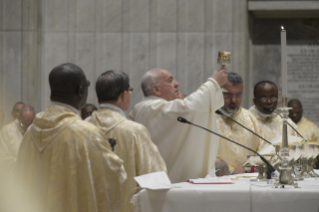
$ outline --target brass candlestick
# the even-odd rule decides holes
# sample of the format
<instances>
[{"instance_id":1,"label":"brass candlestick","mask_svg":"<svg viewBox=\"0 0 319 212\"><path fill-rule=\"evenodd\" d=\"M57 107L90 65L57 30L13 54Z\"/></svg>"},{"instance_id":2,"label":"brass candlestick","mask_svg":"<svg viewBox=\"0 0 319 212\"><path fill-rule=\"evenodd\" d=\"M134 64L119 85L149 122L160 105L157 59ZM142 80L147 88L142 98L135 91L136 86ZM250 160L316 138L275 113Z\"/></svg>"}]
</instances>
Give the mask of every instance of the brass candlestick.
<instances>
[{"instance_id":1,"label":"brass candlestick","mask_svg":"<svg viewBox=\"0 0 319 212\"><path fill-rule=\"evenodd\" d=\"M222 51L218 51L218 57L217 61L218 63L221 67L221 69L225 69L230 63L230 60L231 52Z\"/></svg>"}]
</instances>

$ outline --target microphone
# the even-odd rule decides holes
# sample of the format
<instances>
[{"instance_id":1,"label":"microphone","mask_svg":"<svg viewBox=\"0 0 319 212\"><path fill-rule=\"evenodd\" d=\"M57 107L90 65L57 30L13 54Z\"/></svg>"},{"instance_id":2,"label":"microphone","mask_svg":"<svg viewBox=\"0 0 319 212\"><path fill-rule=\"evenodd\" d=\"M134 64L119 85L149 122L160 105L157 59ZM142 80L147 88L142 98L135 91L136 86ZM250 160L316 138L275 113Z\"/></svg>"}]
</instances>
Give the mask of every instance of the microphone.
<instances>
[{"instance_id":1,"label":"microphone","mask_svg":"<svg viewBox=\"0 0 319 212\"><path fill-rule=\"evenodd\" d=\"M191 123L188 121L184 118L179 116L177 119L179 122L186 123Z\"/></svg>"},{"instance_id":2,"label":"microphone","mask_svg":"<svg viewBox=\"0 0 319 212\"><path fill-rule=\"evenodd\" d=\"M266 107L262 108L266 111L270 112L274 112L280 116L282 119L282 115L276 110L273 110L269 108ZM304 138L291 124L287 121L287 123L297 134L307 142L307 139Z\"/></svg>"},{"instance_id":3,"label":"microphone","mask_svg":"<svg viewBox=\"0 0 319 212\"><path fill-rule=\"evenodd\" d=\"M267 140L251 130L246 127L240 123L236 121L232 118L224 114L219 110L216 110L215 113L223 116L230 119L234 122L241 126L242 127L258 137L265 141L269 144L273 146L273 144Z\"/></svg>"},{"instance_id":4,"label":"microphone","mask_svg":"<svg viewBox=\"0 0 319 212\"><path fill-rule=\"evenodd\" d=\"M265 164L267 165L268 169L267 175L267 179L271 179L271 173L276 171L277 172L276 170L264 157L254 150L243 145L217 133L199 125L193 124L195 123L190 122L186 119L182 117L179 116L177 119L179 122L189 124L202 129L218 136L224 139L242 147L258 155Z\"/></svg>"}]
</instances>

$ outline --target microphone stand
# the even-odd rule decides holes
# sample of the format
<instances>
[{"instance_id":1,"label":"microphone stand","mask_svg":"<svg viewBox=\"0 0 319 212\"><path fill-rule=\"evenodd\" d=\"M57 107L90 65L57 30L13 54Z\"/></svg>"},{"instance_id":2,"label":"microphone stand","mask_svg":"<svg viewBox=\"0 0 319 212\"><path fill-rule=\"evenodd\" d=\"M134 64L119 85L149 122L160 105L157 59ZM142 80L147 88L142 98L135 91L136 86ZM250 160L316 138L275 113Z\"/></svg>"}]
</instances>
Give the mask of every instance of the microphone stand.
<instances>
[{"instance_id":1,"label":"microphone stand","mask_svg":"<svg viewBox=\"0 0 319 212\"><path fill-rule=\"evenodd\" d=\"M299 136L305 140L306 143L307 141L308 140L304 138L291 124L287 121L287 123ZM275 112L277 114L282 118L284 117L276 110L273 110L269 108L264 107L264 110L271 112Z\"/></svg>"},{"instance_id":2,"label":"microphone stand","mask_svg":"<svg viewBox=\"0 0 319 212\"><path fill-rule=\"evenodd\" d=\"M202 129L218 136L224 139L242 147L248 150L253 152L259 156L263 162L267 165L268 169L267 174L267 179L271 179L271 173L276 171L276 170L264 157L254 150L243 145L221 135L199 125L193 124L195 123L190 122L184 118L179 116L177 119L179 122L189 124Z\"/></svg>"},{"instance_id":3,"label":"microphone stand","mask_svg":"<svg viewBox=\"0 0 319 212\"><path fill-rule=\"evenodd\" d=\"M219 110L216 110L215 113L223 116L230 119L234 122L238 124L239 125L253 134L261 139L265 141L269 144L273 146L274 146L272 143L267 140L251 130L240 123L236 121L232 118L224 114Z\"/></svg>"}]
</instances>

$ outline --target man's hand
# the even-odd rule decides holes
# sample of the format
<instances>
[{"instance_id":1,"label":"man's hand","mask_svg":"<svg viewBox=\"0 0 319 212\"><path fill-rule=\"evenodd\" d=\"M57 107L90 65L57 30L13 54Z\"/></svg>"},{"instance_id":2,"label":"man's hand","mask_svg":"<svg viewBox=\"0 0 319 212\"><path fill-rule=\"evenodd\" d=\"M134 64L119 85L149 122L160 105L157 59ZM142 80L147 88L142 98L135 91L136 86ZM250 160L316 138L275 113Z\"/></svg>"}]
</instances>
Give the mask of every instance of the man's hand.
<instances>
[{"instance_id":1,"label":"man's hand","mask_svg":"<svg viewBox=\"0 0 319 212\"><path fill-rule=\"evenodd\" d=\"M234 169L234 171L232 173L232 175L237 174L245 173L245 169L243 168L238 168Z\"/></svg>"},{"instance_id":2,"label":"man's hand","mask_svg":"<svg viewBox=\"0 0 319 212\"><path fill-rule=\"evenodd\" d=\"M212 75L211 77L217 81L220 86L223 86L227 81L228 74L227 73L227 69L223 69L221 70L215 71Z\"/></svg>"}]
</instances>

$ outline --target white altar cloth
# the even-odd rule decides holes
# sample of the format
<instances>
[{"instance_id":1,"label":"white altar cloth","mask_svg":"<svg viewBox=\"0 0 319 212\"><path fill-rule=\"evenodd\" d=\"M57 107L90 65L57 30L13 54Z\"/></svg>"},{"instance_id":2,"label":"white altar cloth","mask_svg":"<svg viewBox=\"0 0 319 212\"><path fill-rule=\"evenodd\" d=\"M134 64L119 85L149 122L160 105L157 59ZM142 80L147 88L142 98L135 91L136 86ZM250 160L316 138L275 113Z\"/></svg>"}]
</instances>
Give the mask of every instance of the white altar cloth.
<instances>
[{"instance_id":1,"label":"white altar cloth","mask_svg":"<svg viewBox=\"0 0 319 212\"><path fill-rule=\"evenodd\" d=\"M285 186L285 188L272 188L273 184L267 184L267 182L250 182L249 178L239 178L238 180L234 180L234 184L192 184L185 182L173 184L175 186L179 186L182 188L173 188L169 190L154 191L143 189L133 197L133 202L136 207L136 211L143 212L209 212L214 211L218 212L227 211L246 212L251 211L262 212L266 211L281 212L319 211L319 179L307 179L304 181L298 181L300 188L297 189L292 186Z\"/></svg>"}]
</instances>

